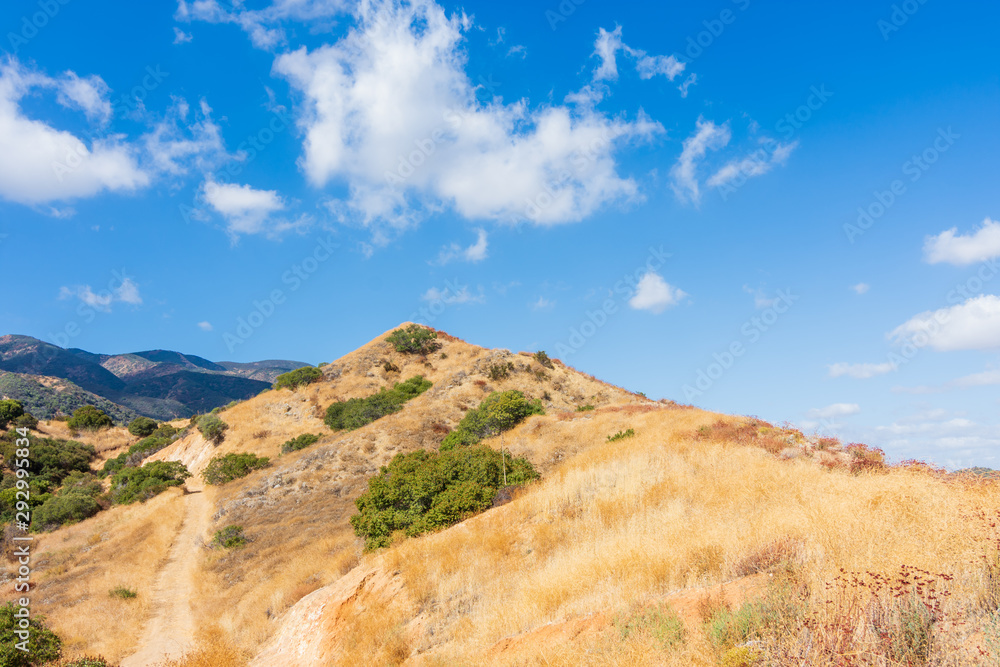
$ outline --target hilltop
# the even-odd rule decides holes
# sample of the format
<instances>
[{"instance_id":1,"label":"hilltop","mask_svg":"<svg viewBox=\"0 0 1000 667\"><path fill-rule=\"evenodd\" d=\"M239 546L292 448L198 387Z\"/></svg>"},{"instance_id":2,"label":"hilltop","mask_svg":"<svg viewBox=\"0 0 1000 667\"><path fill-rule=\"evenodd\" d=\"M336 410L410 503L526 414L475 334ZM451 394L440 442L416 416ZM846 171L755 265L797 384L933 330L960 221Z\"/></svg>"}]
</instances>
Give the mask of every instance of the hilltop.
<instances>
[{"instance_id":1,"label":"hilltop","mask_svg":"<svg viewBox=\"0 0 1000 667\"><path fill-rule=\"evenodd\" d=\"M269 387L279 374L304 366L302 362L278 360L245 363L223 362L216 363L197 356L164 350L155 350L116 355L98 354L75 348L65 349L28 336L0 335L0 396L21 401L29 412L40 418L49 419L58 414L70 414L83 404L97 405L119 422L126 422L139 415L160 419L186 417L250 397Z\"/></svg>"},{"instance_id":2,"label":"hilltop","mask_svg":"<svg viewBox=\"0 0 1000 667\"><path fill-rule=\"evenodd\" d=\"M70 655L100 654L127 667L171 658L178 665L410 664L414 665L631 664L834 664L838 655L889 656L916 664L973 664L1000 636L992 615L1000 604L1000 539L997 482L975 474L955 476L918 464L888 468L878 450L814 437L749 418L716 414L617 388L544 356L481 348L438 331L438 348L424 354L401 354L387 340L388 333L314 371L315 381L290 389L270 390L216 413L228 427L221 442L210 442L194 427L144 461L178 461L194 474L185 488L170 488L143 503L111 507L82 522L38 535L34 613L45 613ZM398 455L424 451L430 456L487 397L517 390L544 409L484 443L531 462L541 479L497 495L493 508L419 537L394 536L389 547L367 551L349 521L370 480ZM323 422L328 405L372 396L418 374L432 384L400 409L355 430L334 432ZM212 460L231 453L269 457L268 465L226 484L203 486L201 477ZM136 442L121 428L100 435L98 465ZM310 433L318 438L300 451L281 452L290 440ZM905 606L886 594L882 582L906 593ZM216 538L224 528L239 540L223 549ZM108 597L117 587L134 591L134 600ZM56 436L59 424L42 424L42 432Z\"/></svg>"}]
</instances>

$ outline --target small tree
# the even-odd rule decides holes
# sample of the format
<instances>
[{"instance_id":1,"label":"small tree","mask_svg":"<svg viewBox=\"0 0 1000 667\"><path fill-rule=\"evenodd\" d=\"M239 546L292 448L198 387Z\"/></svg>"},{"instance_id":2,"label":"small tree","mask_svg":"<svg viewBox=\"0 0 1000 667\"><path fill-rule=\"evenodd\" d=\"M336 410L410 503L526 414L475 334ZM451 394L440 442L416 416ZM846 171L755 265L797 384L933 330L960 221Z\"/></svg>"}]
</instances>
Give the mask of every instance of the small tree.
<instances>
[{"instance_id":1,"label":"small tree","mask_svg":"<svg viewBox=\"0 0 1000 667\"><path fill-rule=\"evenodd\" d=\"M216 445L221 444L225 437L225 433L229 426L224 422L216 414L208 414L198 418L197 425L204 438Z\"/></svg>"},{"instance_id":2,"label":"small tree","mask_svg":"<svg viewBox=\"0 0 1000 667\"><path fill-rule=\"evenodd\" d=\"M534 355L534 359L541 365L546 368L553 369L554 367L553 363L550 358L545 351L539 350Z\"/></svg>"},{"instance_id":3,"label":"small tree","mask_svg":"<svg viewBox=\"0 0 1000 667\"><path fill-rule=\"evenodd\" d=\"M88 430L94 431L110 427L114 425L113 419L100 409L92 405L86 405L77 409L67 423L68 427L73 431Z\"/></svg>"},{"instance_id":4,"label":"small tree","mask_svg":"<svg viewBox=\"0 0 1000 667\"><path fill-rule=\"evenodd\" d=\"M393 345L396 351L405 354L428 354L438 349L441 345L436 342L437 334L434 330L414 324L412 324L404 328L395 330L385 339Z\"/></svg>"},{"instance_id":5,"label":"small tree","mask_svg":"<svg viewBox=\"0 0 1000 667\"><path fill-rule=\"evenodd\" d=\"M130 422L127 427L129 432L133 435L144 438L153 434L156 430L158 425L156 421L147 417L140 416Z\"/></svg>"},{"instance_id":6,"label":"small tree","mask_svg":"<svg viewBox=\"0 0 1000 667\"><path fill-rule=\"evenodd\" d=\"M18 400L0 400L0 429L6 428L8 423L24 415L23 405Z\"/></svg>"}]
</instances>

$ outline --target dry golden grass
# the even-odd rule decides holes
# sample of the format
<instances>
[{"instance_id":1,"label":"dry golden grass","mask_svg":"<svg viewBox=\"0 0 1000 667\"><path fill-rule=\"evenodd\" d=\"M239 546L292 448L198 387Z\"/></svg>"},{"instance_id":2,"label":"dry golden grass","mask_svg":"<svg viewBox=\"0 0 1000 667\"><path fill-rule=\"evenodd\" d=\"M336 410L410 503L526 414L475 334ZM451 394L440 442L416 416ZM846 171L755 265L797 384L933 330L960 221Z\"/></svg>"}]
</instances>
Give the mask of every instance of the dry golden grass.
<instances>
[{"instance_id":1,"label":"dry golden grass","mask_svg":"<svg viewBox=\"0 0 1000 667\"><path fill-rule=\"evenodd\" d=\"M92 464L94 468L100 468L103 462L125 451L139 439L129 433L125 427L115 427L93 431L72 432L64 421L54 421L40 422L37 432L42 436L68 440L73 440L94 446L98 457Z\"/></svg>"},{"instance_id":2,"label":"dry golden grass","mask_svg":"<svg viewBox=\"0 0 1000 667\"><path fill-rule=\"evenodd\" d=\"M64 648L68 656L101 654L113 662L131 653L151 610L149 595L161 566L183 518L183 508L176 500L183 492L179 489L172 489L146 503L114 508L70 527L38 536L34 548L37 557L32 571L38 586L33 591L33 611L47 615L50 626L64 641ZM108 592L120 586L133 590L139 595L135 599L125 600L110 596Z\"/></svg>"},{"instance_id":3,"label":"dry golden grass","mask_svg":"<svg viewBox=\"0 0 1000 667\"><path fill-rule=\"evenodd\" d=\"M178 665L242 665L277 636L297 636L283 621L319 598L302 599L319 588L351 581L368 567L403 587L394 595L329 608L335 664L517 665L718 665L722 656L709 642L700 624L707 598L732 601L763 592L747 584L788 566L814 606L822 603L840 572L895 574L905 565L949 576L950 608L970 623L965 631L948 625L955 655L969 647L985 607L1000 597L1000 564L990 569L982 556L998 552L995 510L1000 504L996 483L961 481L917 466L883 469L869 450L855 454L835 442L809 441L793 431L670 404L657 404L557 364L544 370L528 356L487 350L442 335L442 349L424 358L396 354L380 338L323 368L326 380L297 390L270 391L220 413L231 428L218 448L192 433L152 458L184 461L197 474L214 455L246 451L272 457L272 466L217 489L213 529L240 524L252 542L239 550L200 550L199 587L193 608L203 631L200 650ZM513 501L438 533L401 541L380 554L364 555L347 521L369 477L397 453L430 448L491 390L516 389L545 400L548 412L487 443L532 460L544 478L519 492ZM80 557L79 551L93 532L87 522L46 537L66 540L66 562L47 564L45 590L76 591L98 575L99 563L133 563L138 588L149 585L180 518L169 493L141 507L104 513L90 522L134 512L115 548ZM364 395L420 373L435 385L399 412L351 433L332 434L322 423L323 409L333 401ZM689 629L684 643L667 649L651 632L621 633L618 622L656 604L675 605ZM84 639L105 625L103 618L51 604L53 625ZM317 445L279 457L281 443L304 432L323 435ZM124 648L78 639L81 652L121 656ZM490 364L515 364L508 379L489 380ZM127 556L123 550L145 526L157 531ZM93 604L103 580L77 604ZM151 521L153 506L169 519L161 526ZM607 437L629 429L636 434L611 443ZM826 664L817 654L806 664ZM574 412L586 403L596 410ZM124 623L135 629L139 616Z\"/></svg>"}]
</instances>

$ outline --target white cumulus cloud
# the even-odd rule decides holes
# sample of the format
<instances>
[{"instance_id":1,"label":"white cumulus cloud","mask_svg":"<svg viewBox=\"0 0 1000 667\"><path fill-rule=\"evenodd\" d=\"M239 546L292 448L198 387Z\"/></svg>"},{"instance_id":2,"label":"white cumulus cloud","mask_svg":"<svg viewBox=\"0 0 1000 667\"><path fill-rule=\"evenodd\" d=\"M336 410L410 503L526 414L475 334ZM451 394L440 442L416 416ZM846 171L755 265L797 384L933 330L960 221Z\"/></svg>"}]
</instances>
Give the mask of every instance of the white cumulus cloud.
<instances>
[{"instance_id":1,"label":"white cumulus cloud","mask_svg":"<svg viewBox=\"0 0 1000 667\"><path fill-rule=\"evenodd\" d=\"M977 263L1000 257L1000 222L986 218L980 227L973 234L959 235L957 228L952 228L937 235L928 237L925 241L924 250L925 261L931 264L946 263L961 266Z\"/></svg>"},{"instance_id":2,"label":"white cumulus cloud","mask_svg":"<svg viewBox=\"0 0 1000 667\"><path fill-rule=\"evenodd\" d=\"M202 193L205 201L226 220L229 232L233 234L241 234L274 233L288 227L284 221L275 223L271 220L271 215L285 209L285 203L275 190L257 190L248 185L222 184L209 180L203 184Z\"/></svg>"},{"instance_id":3,"label":"white cumulus cloud","mask_svg":"<svg viewBox=\"0 0 1000 667\"><path fill-rule=\"evenodd\" d=\"M635 293L628 302L633 309L642 310L648 310L654 313L659 314L669 307L677 304L687 294L678 288L672 286L668 283L658 274L654 272L648 272L640 279Z\"/></svg>"},{"instance_id":4,"label":"white cumulus cloud","mask_svg":"<svg viewBox=\"0 0 1000 667\"><path fill-rule=\"evenodd\" d=\"M60 130L45 122L28 117L21 107L21 100L35 90L55 90L60 104L82 111L92 120L105 121L110 113L110 103L106 100L107 86L97 77L81 78L69 71L57 80L25 67L9 58L0 65L0 197L13 202L32 205L90 197L106 191L133 191L148 185L149 177L140 166L135 151L114 135L86 142L68 131Z\"/></svg>"},{"instance_id":5,"label":"white cumulus cloud","mask_svg":"<svg viewBox=\"0 0 1000 667\"><path fill-rule=\"evenodd\" d=\"M479 220L528 220L542 225L579 221L607 203L638 198L638 186L632 178L619 175L614 153L627 141L649 140L664 130L641 113L635 121L608 117L582 105L548 105L533 110L524 100L507 105L497 99L486 105L476 100L476 86L465 73L466 55L461 45L473 22L466 15L448 15L435 2L400 3L378 1L361 3L356 10L357 25L337 42L311 50L302 48L278 57L273 68L305 99L299 125L305 137L300 165L312 185L323 186L335 181L347 184L346 212L368 224L402 228L418 222L421 209L451 208L464 218Z\"/></svg>"},{"instance_id":6,"label":"white cumulus cloud","mask_svg":"<svg viewBox=\"0 0 1000 667\"><path fill-rule=\"evenodd\" d=\"M1000 349L1000 297L993 295L981 295L951 307L918 314L889 333L889 337L897 342L911 341L915 344L922 343L940 351Z\"/></svg>"}]
</instances>

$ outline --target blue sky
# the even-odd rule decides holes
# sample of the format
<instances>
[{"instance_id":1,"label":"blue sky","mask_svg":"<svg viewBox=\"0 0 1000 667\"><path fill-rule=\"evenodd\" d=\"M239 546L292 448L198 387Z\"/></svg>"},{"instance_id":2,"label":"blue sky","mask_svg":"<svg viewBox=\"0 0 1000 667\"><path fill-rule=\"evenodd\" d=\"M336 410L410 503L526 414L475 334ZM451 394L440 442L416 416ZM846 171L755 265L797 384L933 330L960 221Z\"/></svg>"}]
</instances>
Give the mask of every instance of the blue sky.
<instances>
[{"instance_id":1,"label":"blue sky","mask_svg":"<svg viewBox=\"0 0 1000 667\"><path fill-rule=\"evenodd\" d=\"M484 346L545 350L584 371L636 391L730 413L749 414L883 447L894 461L914 457L953 467L996 465L1000 433L1000 259L998 7L988 2L849 2L813 7L750 0L658 3L546 2L393 3L382 0L150 1L10 0L0 10L0 262L12 287L0 307L0 329L100 353L168 347L218 360L292 358L315 363L335 358L404 320L417 319Z\"/></svg>"}]
</instances>

